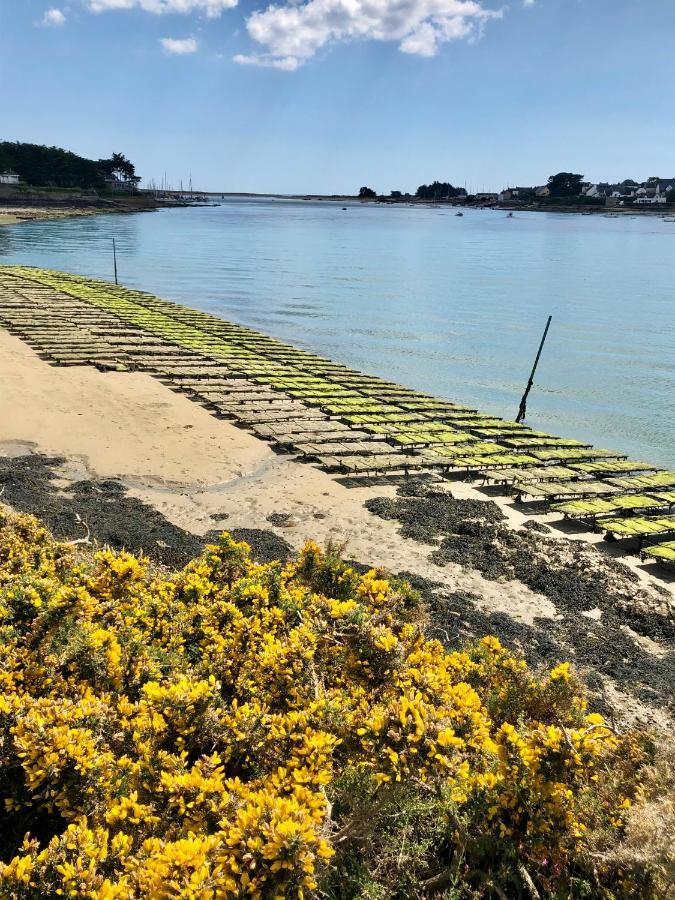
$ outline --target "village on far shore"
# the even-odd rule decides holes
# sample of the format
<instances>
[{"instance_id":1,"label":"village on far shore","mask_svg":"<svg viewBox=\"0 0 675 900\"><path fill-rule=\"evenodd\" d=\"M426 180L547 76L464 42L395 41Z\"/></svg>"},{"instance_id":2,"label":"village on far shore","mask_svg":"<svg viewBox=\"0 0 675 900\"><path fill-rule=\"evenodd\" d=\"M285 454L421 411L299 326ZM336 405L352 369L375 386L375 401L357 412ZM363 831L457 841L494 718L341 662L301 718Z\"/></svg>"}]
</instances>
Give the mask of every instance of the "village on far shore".
<instances>
[{"instance_id":1,"label":"village on far shore","mask_svg":"<svg viewBox=\"0 0 675 900\"><path fill-rule=\"evenodd\" d=\"M591 211L595 208L631 209L638 207L645 211L657 211L669 206L675 206L675 177L667 178L652 176L641 183L629 178L619 183L585 181L583 175L566 172L561 172L551 176L546 184L526 187L522 186L508 186L498 192L472 192L464 187L455 187L451 183L437 181L419 186L414 194L393 190L387 195L380 195L368 187L361 187L359 194L360 200L375 200L388 203L449 203L456 205L501 206L534 209L584 207Z\"/></svg>"}]
</instances>

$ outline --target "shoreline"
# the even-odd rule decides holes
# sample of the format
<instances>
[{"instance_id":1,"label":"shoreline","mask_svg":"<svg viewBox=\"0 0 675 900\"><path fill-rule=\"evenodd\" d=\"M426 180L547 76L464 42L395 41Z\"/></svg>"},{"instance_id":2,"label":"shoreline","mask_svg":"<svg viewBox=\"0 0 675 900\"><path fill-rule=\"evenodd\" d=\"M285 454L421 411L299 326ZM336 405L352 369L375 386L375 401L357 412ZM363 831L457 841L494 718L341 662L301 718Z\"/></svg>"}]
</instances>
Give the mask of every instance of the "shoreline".
<instances>
[{"instance_id":1,"label":"shoreline","mask_svg":"<svg viewBox=\"0 0 675 900\"><path fill-rule=\"evenodd\" d=\"M130 212L153 211L149 210L128 210L84 207L60 208L11 206L7 207L0 206L0 226L19 224L36 221L55 221L64 219L88 217L100 215L129 213Z\"/></svg>"},{"instance_id":2,"label":"shoreline","mask_svg":"<svg viewBox=\"0 0 675 900\"><path fill-rule=\"evenodd\" d=\"M140 212L153 212L160 209L189 207L195 204L173 200L158 200L143 196L108 198L81 196L70 198L59 195L51 195L37 191L28 194L24 197L10 196L0 193L0 226L18 224L35 221L51 221L111 214L128 214Z\"/></svg>"},{"instance_id":3,"label":"shoreline","mask_svg":"<svg viewBox=\"0 0 675 900\"><path fill-rule=\"evenodd\" d=\"M357 195L280 194L270 193L236 192L200 192L206 200L219 198L232 199L240 198L342 203L382 206L395 206L415 208L452 208L474 210L488 209L498 211L509 211L604 215L605 216L624 215L671 216L675 215L675 204L650 208L643 206L618 207L592 204L575 204L565 205L533 203L527 204L506 201L487 203L467 203L450 200L433 202L412 197L408 199L395 199L384 197L362 199Z\"/></svg>"},{"instance_id":4,"label":"shoreline","mask_svg":"<svg viewBox=\"0 0 675 900\"><path fill-rule=\"evenodd\" d=\"M553 514L537 517L537 531L532 531L531 512L488 488L432 475L416 478L357 479L338 477L289 453L279 453L268 441L214 413L210 404L146 371L99 371L92 365L56 365L0 326L0 375L6 388L0 400L0 454L6 488L2 501L53 519L72 540L82 536L82 526L72 518L78 508L94 537L104 543L133 545L134 534L144 550L162 561L168 547L190 547L214 530L230 529L259 548L298 550L308 538L342 547L342 554L367 567L380 565L397 574L403 573L423 592L440 637L491 631L522 649L533 661L574 656L610 706L629 719L651 717L667 722L664 700L650 695L645 684L663 685L675 642L668 632L675 609L672 587L631 558L616 559L618 548L581 529L559 531ZM479 524L486 534L497 528L501 549L473 544L447 556L446 503L482 517L494 509L502 524ZM492 570L494 559L510 551L502 542L516 540L515 554L531 558L532 576L515 577ZM564 602L537 577L548 565L570 596ZM589 589L579 574L589 570L606 596L580 601ZM606 631L613 649L595 650ZM130 516L126 526L113 515L113 508ZM134 327L122 324L120 331L133 337Z\"/></svg>"},{"instance_id":5,"label":"shoreline","mask_svg":"<svg viewBox=\"0 0 675 900\"><path fill-rule=\"evenodd\" d=\"M560 206L520 205L508 203L495 205L463 204L450 201L446 202L370 200L361 200L357 197L350 197L283 195L226 194L208 196L239 197L253 197L312 202L347 202L384 207L392 206L428 209L489 210L508 213L531 212L552 214L557 213L572 215L592 215L613 218L639 216L662 218L675 215L675 209L617 208L578 206ZM111 214L128 214L174 208L188 208L212 205L208 202L189 202L174 200L144 200L140 203L125 203L121 201L111 201L109 205L81 206L45 205L40 203L29 205L4 201L0 197L0 227L38 221L51 221Z\"/></svg>"}]
</instances>

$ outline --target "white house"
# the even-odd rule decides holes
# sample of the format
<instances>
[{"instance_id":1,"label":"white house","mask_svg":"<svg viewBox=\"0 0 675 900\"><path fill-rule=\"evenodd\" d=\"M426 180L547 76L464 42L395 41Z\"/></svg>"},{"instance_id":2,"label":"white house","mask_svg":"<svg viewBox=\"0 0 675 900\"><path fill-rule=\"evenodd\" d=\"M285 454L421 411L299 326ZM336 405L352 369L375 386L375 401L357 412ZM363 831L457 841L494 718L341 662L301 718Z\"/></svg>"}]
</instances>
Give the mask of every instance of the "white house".
<instances>
[{"instance_id":1,"label":"white house","mask_svg":"<svg viewBox=\"0 0 675 900\"><path fill-rule=\"evenodd\" d=\"M0 184L11 185L18 185L21 181L20 177L17 173L12 170L6 170L1 172L0 173Z\"/></svg>"},{"instance_id":2,"label":"white house","mask_svg":"<svg viewBox=\"0 0 675 900\"><path fill-rule=\"evenodd\" d=\"M635 205L650 205L665 204L667 201L665 194L656 194L652 196L645 195L639 196L635 201Z\"/></svg>"}]
</instances>

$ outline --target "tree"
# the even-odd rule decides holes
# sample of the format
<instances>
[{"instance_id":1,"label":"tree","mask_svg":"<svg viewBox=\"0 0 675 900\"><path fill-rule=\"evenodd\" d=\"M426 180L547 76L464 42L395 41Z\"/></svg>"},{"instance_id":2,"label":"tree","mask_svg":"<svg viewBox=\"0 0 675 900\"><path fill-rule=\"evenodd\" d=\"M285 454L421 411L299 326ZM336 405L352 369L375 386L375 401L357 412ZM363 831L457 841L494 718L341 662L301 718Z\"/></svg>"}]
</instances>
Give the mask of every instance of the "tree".
<instances>
[{"instance_id":1,"label":"tree","mask_svg":"<svg viewBox=\"0 0 675 900\"><path fill-rule=\"evenodd\" d=\"M359 196L360 199L375 199L377 196L376 192L367 186L360 187Z\"/></svg>"},{"instance_id":2,"label":"tree","mask_svg":"<svg viewBox=\"0 0 675 900\"><path fill-rule=\"evenodd\" d=\"M464 193L463 189L454 187L451 183L436 181L429 185L420 185L417 190L416 197L420 199L432 201L440 201L452 199Z\"/></svg>"},{"instance_id":3,"label":"tree","mask_svg":"<svg viewBox=\"0 0 675 900\"><path fill-rule=\"evenodd\" d=\"M573 197L581 195L582 189L583 175L575 174L567 172L561 172L557 174L550 176L548 180L548 185L551 197Z\"/></svg>"},{"instance_id":4,"label":"tree","mask_svg":"<svg viewBox=\"0 0 675 900\"><path fill-rule=\"evenodd\" d=\"M666 199L669 204L675 204L675 187L666 192Z\"/></svg>"},{"instance_id":5,"label":"tree","mask_svg":"<svg viewBox=\"0 0 675 900\"><path fill-rule=\"evenodd\" d=\"M117 153L113 153L110 161L111 165L111 170L113 174L129 179L133 179L135 176L135 167L127 157L123 154Z\"/></svg>"},{"instance_id":6,"label":"tree","mask_svg":"<svg viewBox=\"0 0 675 900\"><path fill-rule=\"evenodd\" d=\"M0 167L14 169L28 185L87 189L103 187L104 177L97 163L60 148L19 142L0 142Z\"/></svg>"},{"instance_id":7,"label":"tree","mask_svg":"<svg viewBox=\"0 0 675 900\"><path fill-rule=\"evenodd\" d=\"M115 177L122 181L129 181L138 183L141 179L135 175L135 166L124 154L118 153L113 153L110 159L99 160L99 165L101 169L106 175Z\"/></svg>"},{"instance_id":8,"label":"tree","mask_svg":"<svg viewBox=\"0 0 675 900\"><path fill-rule=\"evenodd\" d=\"M400 200L402 197L402 192L397 190L392 190L390 194L391 198L396 200Z\"/></svg>"},{"instance_id":9,"label":"tree","mask_svg":"<svg viewBox=\"0 0 675 900\"><path fill-rule=\"evenodd\" d=\"M142 180L135 175L135 166L122 153L114 153L110 159L100 160L90 160L60 148L19 142L0 142L0 169L14 169L27 184L37 186L49 186L63 188L104 189L106 177L115 174L125 180L137 182Z\"/></svg>"}]
</instances>

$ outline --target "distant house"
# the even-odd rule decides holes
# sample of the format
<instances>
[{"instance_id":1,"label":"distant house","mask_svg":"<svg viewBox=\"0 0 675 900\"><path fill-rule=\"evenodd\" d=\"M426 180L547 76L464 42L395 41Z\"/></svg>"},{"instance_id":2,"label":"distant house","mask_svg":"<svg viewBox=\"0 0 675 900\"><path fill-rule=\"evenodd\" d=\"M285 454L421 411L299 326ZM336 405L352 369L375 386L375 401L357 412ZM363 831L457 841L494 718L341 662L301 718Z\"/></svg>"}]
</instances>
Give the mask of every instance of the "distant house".
<instances>
[{"instance_id":1,"label":"distant house","mask_svg":"<svg viewBox=\"0 0 675 900\"><path fill-rule=\"evenodd\" d=\"M112 174L105 176L105 189L114 192L132 192L137 191L139 179L120 178L117 175Z\"/></svg>"},{"instance_id":2,"label":"distant house","mask_svg":"<svg viewBox=\"0 0 675 900\"><path fill-rule=\"evenodd\" d=\"M633 198L633 199L638 195L640 188L636 185L624 184L617 184L609 185L609 194L607 195L608 199L610 198L623 200Z\"/></svg>"},{"instance_id":3,"label":"distant house","mask_svg":"<svg viewBox=\"0 0 675 900\"><path fill-rule=\"evenodd\" d=\"M649 205L666 204L667 199L665 194L657 194L648 194L637 197L635 201L635 205Z\"/></svg>"},{"instance_id":4,"label":"distant house","mask_svg":"<svg viewBox=\"0 0 675 900\"><path fill-rule=\"evenodd\" d=\"M19 185L21 181L20 176L15 171L11 170L6 170L1 172L0 173L0 184L11 185Z\"/></svg>"},{"instance_id":5,"label":"distant house","mask_svg":"<svg viewBox=\"0 0 675 900\"><path fill-rule=\"evenodd\" d=\"M656 183L655 187L657 196L666 194L670 191L675 190L675 179L665 179L667 180L662 180Z\"/></svg>"},{"instance_id":6,"label":"distant house","mask_svg":"<svg viewBox=\"0 0 675 900\"><path fill-rule=\"evenodd\" d=\"M605 198L612 195L612 186L608 183L599 183L597 184L591 184L585 192L586 196L598 198Z\"/></svg>"},{"instance_id":7,"label":"distant house","mask_svg":"<svg viewBox=\"0 0 675 900\"><path fill-rule=\"evenodd\" d=\"M516 187L503 190L499 195L499 200L503 202L505 201L522 200L530 199L536 196L537 189L533 187Z\"/></svg>"},{"instance_id":8,"label":"distant house","mask_svg":"<svg viewBox=\"0 0 675 900\"><path fill-rule=\"evenodd\" d=\"M642 185L643 188L654 190L656 194L665 193L675 189L675 178L650 177Z\"/></svg>"},{"instance_id":9,"label":"distant house","mask_svg":"<svg viewBox=\"0 0 675 900\"><path fill-rule=\"evenodd\" d=\"M550 196L550 189L547 185L543 185L536 188L536 196L539 198L545 198Z\"/></svg>"}]
</instances>

